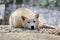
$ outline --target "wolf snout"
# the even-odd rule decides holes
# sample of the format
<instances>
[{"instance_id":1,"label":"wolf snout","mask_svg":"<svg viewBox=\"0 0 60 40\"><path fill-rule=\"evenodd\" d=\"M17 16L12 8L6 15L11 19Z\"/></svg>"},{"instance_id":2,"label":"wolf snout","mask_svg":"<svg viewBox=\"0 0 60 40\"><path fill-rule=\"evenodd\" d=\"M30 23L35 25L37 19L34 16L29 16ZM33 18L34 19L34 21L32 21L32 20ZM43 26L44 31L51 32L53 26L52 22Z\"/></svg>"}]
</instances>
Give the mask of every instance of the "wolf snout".
<instances>
[{"instance_id":1,"label":"wolf snout","mask_svg":"<svg viewBox=\"0 0 60 40\"><path fill-rule=\"evenodd\" d=\"M34 26L31 26L31 30L35 29L34 28Z\"/></svg>"}]
</instances>

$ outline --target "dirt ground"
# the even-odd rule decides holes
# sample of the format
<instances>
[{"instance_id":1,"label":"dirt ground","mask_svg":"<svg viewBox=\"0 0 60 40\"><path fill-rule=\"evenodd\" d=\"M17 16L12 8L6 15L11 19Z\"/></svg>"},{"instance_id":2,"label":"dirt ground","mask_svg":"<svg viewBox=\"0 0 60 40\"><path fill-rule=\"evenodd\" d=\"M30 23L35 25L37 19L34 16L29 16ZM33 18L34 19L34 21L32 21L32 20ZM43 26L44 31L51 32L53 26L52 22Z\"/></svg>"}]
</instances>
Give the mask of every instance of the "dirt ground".
<instances>
[{"instance_id":1,"label":"dirt ground","mask_svg":"<svg viewBox=\"0 0 60 40\"><path fill-rule=\"evenodd\" d=\"M40 29L39 31L35 30L31 30L19 28L14 28L12 29L8 26L10 25L3 25L5 26L1 25L0 28L0 40L60 40L60 30L54 29Z\"/></svg>"},{"instance_id":2,"label":"dirt ground","mask_svg":"<svg viewBox=\"0 0 60 40\"><path fill-rule=\"evenodd\" d=\"M53 35L47 34L35 33L4 33L0 34L0 40L60 40L60 36Z\"/></svg>"}]
</instances>

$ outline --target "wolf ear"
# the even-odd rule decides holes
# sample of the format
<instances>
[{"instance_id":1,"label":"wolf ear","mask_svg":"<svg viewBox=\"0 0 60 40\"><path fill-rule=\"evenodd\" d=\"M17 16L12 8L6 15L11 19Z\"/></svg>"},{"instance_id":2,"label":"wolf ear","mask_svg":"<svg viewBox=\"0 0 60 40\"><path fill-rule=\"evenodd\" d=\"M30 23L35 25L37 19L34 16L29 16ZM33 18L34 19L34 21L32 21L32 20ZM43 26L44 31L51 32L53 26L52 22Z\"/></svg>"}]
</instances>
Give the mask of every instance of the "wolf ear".
<instances>
[{"instance_id":1,"label":"wolf ear","mask_svg":"<svg viewBox=\"0 0 60 40\"><path fill-rule=\"evenodd\" d=\"M39 17L39 14L35 14L35 16L38 20Z\"/></svg>"},{"instance_id":2,"label":"wolf ear","mask_svg":"<svg viewBox=\"0 0 60 40\"><path fill-rule=\"evenodd\" d=\"M23 21L27 18L25 16L21 16L21 17Z\"/></svg>"}]
</instances>

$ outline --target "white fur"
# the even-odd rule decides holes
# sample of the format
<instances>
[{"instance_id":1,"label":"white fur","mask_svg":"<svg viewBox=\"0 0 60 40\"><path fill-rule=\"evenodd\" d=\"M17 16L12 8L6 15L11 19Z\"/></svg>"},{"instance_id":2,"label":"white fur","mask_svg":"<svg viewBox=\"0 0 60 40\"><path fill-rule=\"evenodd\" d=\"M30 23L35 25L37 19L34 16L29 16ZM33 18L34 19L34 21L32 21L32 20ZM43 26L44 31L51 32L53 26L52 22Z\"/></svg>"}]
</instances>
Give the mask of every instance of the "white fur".
<instances>
[{"instance_id":1,"label":"white fur","mask_svg":"<svg viewBox=\"0 0 60 40\"><path fill-rule=\"evenodd\" d=\"M37 15L33 13L30 9L26 8L20 8L18 9L10 16L9 20L9 24L14 27L18 27L16 26L22 27L20 26L31 28L32 24L34 27L35 29L37 25L35 24L38 22L34 23L33 21L38 21L38 19L36 19L35 15ZM25 16L26 18L24 21L22 20L21 16ZM29 21L30 21L30 24L26 23Z\"/></svg>"}]
</instances>

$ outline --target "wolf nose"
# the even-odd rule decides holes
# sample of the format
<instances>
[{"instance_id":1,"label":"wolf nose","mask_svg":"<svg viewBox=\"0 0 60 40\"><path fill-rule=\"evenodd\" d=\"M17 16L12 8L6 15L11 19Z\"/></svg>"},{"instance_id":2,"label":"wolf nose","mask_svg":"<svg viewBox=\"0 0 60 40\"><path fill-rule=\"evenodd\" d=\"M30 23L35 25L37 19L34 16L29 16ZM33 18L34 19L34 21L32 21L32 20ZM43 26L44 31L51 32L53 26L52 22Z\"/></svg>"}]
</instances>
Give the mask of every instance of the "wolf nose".
<instances>
[{"instance_id":1,"label":"wolf nose","mask_svg":"<svg viewBox=\"0 0 60 40\"><path fill-rule=\"evenodd\" d=\"M31 26L31 30L35 29L34 28L34 26Z\"/></svg>"}]
</instances>

